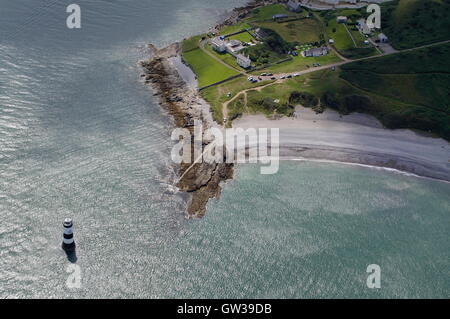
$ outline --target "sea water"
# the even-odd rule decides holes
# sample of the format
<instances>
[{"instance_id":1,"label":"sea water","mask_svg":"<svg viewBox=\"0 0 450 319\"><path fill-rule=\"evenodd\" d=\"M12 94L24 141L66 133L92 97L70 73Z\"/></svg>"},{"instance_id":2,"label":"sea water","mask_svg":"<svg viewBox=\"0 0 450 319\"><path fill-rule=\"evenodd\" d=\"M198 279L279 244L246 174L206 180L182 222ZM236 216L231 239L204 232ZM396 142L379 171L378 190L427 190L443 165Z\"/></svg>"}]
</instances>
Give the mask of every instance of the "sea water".
<instances>
[{"instance_id":1,"label":"sea water","mask_svg":"<svg viewBox=\"0 0 450 319\"><path fill-rule=\"evenodd\" d=\"M422 297L449 297L449 195L449 184L374 169L320 163L282 162L279 174L263 177L255 165L239 165L235 180L226 183L221 199L210 201L205 219L185 220L186 197L173 187L177 172L170 161L172 121L158 105L149 88L142 83L138 61L150 56L145 44L152 43L161 46L207 30L229 10L245 1L189 0L75 1L81 8L81 29L68 29L66 7L74 1L0 0L0 298L35 297ZM60 247L62 239L62 222L67 216L74 219L74 237L77 244L76 261L73 265ZM369 289L366 284L368 264L378 264L381 268L381 289ZM76 274L79 286L70 284Z\"/></svg>"}]
</instances>

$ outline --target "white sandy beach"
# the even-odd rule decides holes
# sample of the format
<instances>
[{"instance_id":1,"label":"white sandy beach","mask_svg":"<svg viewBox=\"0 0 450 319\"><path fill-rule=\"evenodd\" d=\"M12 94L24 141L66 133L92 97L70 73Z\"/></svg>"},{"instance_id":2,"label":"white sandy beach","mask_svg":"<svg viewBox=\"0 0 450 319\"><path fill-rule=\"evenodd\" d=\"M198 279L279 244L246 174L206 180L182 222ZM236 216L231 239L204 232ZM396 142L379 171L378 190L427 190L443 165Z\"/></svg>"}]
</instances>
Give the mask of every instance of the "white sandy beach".
<instances>
[{"instance_id":1,"label":"white sandy beach","mask_svg":"<svg viewBox=\"0 0 450 319\"><path fill-rule=\"evenodd\" d=\"M316 114L312 111L298 106L295 118L284 118L277 120L271 120L262 115L246 115L234 122L232 127L251 128L280 128L280 155L282 159L315 159L364 164L382 167L392 168L418 175L450 181L450 143L442 139L430 137L406 129L392 130L386 129L372 116L361 114L353 114L341 117L337 112L328 109L322 114Z\"/></svg>"}]
</instances>

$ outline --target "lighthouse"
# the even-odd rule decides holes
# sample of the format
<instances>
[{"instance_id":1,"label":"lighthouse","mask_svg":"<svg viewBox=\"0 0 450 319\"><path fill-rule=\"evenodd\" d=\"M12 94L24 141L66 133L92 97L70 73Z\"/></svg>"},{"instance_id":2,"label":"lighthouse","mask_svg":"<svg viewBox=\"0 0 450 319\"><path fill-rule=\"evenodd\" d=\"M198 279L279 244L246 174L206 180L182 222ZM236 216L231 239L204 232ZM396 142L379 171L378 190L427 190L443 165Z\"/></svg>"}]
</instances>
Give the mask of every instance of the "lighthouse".
<instances>
[{"instance_id":1,"label":"lighthouse","mask_svg":"<svg viewBox=\"0 0 450 319\"><path fill-rule=\"evenodd\" d=\"M72 219L68 218L66 218L63 223L64 230L62 248L67 251L74 250L75 248L75 244L73 236L73 229L72 231L73 224Z\"/></svg>"}]
</instances>

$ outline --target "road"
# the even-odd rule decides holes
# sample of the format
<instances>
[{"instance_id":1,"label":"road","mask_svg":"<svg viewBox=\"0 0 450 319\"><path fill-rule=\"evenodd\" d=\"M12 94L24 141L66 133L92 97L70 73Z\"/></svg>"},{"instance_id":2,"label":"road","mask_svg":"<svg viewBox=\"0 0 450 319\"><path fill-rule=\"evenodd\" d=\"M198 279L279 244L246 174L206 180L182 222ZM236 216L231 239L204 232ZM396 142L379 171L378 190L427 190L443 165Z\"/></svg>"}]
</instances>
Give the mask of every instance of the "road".
<instances>
[{"instance_id":1,"label":"road","mask_svg":"<svg viewBox=\"0 0 450 319\"><path fill-rule=\"evenodd\" d=\"M224 118L228 118L228 113L227 106L242 93L246 93L251 90L260 89L264 88L268 86L283 82L290 79L287 78L287 76L302 75L322 70L329 69L344 65L350 63L367 60L374 59L390 55L403 53L417 50L429 47L450 43L450 40L448 40L439 42L427 45L425 45L409 49L400 50L391 52L388 52L378 55L351 60L349 59L339 62L317 67L313 67L308 69L295 72L286 73L278 74L271 76L260 76L261 81L268 81L273 77L277 78L277 80L268 84L255 88L245 89L239 92L230 100L224 103L223 102L222 110ZM218 59L222 63L230 68L232 67L216 57L214 58ZM249 74L242 71L239 73L249 76ZM208 52L203 48L205 52L206 52L212 56L214 56ZM282 80L281 77L286 77ZM257 75L253 77L258 78Z\"/></svg>"},{"instance_id":2,"label":"road","mask_svg":"<svg viewBox=\"0 0 450 319\"><path fill-rule=\"evenodd\" d=\"M331 49L343 60L339 62L311 68L304 70L295 71L288 73L275 74L271 76L254 76L252 77L262 79L259 81L271 81L274 76L277 80L268 84L255 88L245 89L239 92L230 100L223 103L222 108L224 119L228 119L228 105L242 93L246 93L251 90L259 89L285 81L289 79L288 77L298 76L322 70L338 67L349 63L379 58L385 56L413 51L429 47L445 44L450 42L450 40L448 40L426 45L425 45L409 49L387 52L382 53L378 55L356 59L348 59L342 56L333 48ZM200 49L221 64L247 77L252 76L243 69L234 68L204 48L207 40L201 40L199 46ZM227 123L224 121L223 126Z\"/></svg>"}]
</instances>

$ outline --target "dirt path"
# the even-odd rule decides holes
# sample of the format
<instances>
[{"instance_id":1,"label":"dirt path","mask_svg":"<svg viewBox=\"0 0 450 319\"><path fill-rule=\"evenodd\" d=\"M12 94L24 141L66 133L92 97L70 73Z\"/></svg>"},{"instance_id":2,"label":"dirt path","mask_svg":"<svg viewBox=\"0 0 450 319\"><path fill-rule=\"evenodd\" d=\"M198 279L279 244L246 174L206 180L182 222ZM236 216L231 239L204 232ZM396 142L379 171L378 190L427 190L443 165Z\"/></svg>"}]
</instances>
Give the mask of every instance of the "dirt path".
<instances>
[{"instance_id":1,"label":"dirt path","mask_svg":"<svg viewBox=\"0 0 450 319\"><path fill-rule=\"evenodd\" d=\"M354 47L357 48L358 48L358 47L354 38L350 31L349 31L347 26L345 23L344 26L348 34L352 40L354 44Z\"/></svg>"},{"instance_id":2,"label":"dirt path","mask_svg":"<svg viewBox=\"0 0 450 319\"><path fill-rule=\"evenodd\" d=\"M222 104L222 111L224 118L228 119L228 105L235 100L244 93L244 106L247 107L248 99L247 91L248 92L253 90L260 91L266 87L273 85L277 83L281 83L283 81L279 80L278 80L261 86L245 89L239 92L231 99Z\"/></svg>"},{"instance_id":3,"label":"dirt path","mask_svg":"<svg viewBox=\"0 0 450 319\"><path fill-rule=\"evenodd\" d=\"M409 49L400 50L393 52L385 53L378 55L351 60L342 57L344 61L339 62L309 69L296 72L282 74L285 76L295 74L302 75L339 66L354 62L367 60L371 59L375 59L380 57L385 56L407 52L413 51L429 47L450 43L450 40L439 42L427 45L417 47ZM246 97L245 104L247 107L247 92L253 90L259 91L266 87L289 80L288 78L284 79L279 79L275 81L265 85L253 88L245 89L239 92L230 100L223 103L222 108L223 116L228 119L228 105L244 92ZM281 76L279 74L273 76Z\"/></svg>"}]
</instances>

